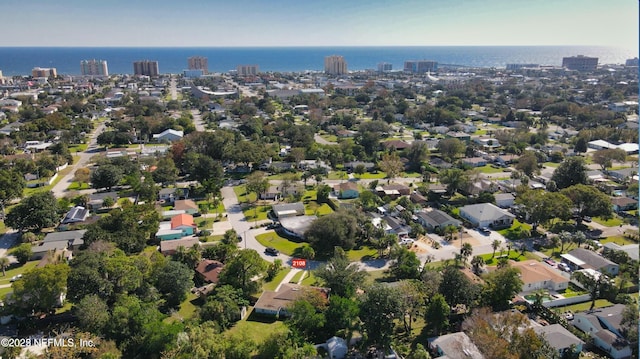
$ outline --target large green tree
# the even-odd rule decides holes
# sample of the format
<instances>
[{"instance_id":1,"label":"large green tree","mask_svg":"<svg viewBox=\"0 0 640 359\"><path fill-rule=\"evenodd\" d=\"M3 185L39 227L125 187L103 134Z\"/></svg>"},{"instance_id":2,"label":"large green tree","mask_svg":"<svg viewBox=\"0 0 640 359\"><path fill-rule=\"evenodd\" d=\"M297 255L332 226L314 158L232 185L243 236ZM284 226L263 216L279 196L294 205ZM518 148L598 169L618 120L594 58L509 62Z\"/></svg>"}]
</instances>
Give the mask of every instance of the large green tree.
<instances>
[{"instance_id":1,"label":"large green tree","mask_svg":"<svg viewBox=\"0 0 640 359\"><path fill-rule=\"evenodd\" d=\"M375 284L365 290L365 294L360 297L360 317L366 340L368 344L377 346L386 349L390 346L392 339L396 322L402 314L400 299L396 290L388 286L379 284Z\"/></svg>"},{"instance_id":2,"label":"large green tree","mask_svg":"<svg viewBox=\"0 0 640 359\"><path fill-rule=\"evenodd\" d=\"M433 330L435 335L440 335L442 329L446 328L449 323L448 319L451 311L450 307L447 303L443 295L437 293L430 301L427 306L425 318L429 327Z\"/></svg>"},{"instance_id":3,"label":"large green tree","mask_svg":"<svg viewBox=\"0 0 640 359\"><path fill-rule=\"evenodd\" d=\"M323 280L331 290L332 295L336 295L348 298L352 297L355 293L356 289L362 285L366 276L366 272L362 271L356 263L351 263L345 253L340 248L336 248L334 255L326 264L322 265L316 270L315 275Z\"/></svg>"},{"instance_id":4,"label":"large green tree","mask_svg":"<svg viewBox=\"0 0 640 359\"><path fill-rule=\"evenodd\" d=\"M185 300L189 289L193 287L193 270L183 263L174 261L168 261L162 269L157 272L155 279L155 285L158 290L163 296L168 306L175 307Z\"/></svg>"},{"instance_id":5,"label":"large green tree","mask_svg":"<svg viewBox=\"0 0 640 359\"><path fill-rule=\"evenodd\" d=\"M456 266L451 265L447 265L442 269L441 276L442 280L439 284L438 293L442 294L448 304L452 307L454 307L459 304L463 304L469 307L476 299L479 293L479 287L471 282Z\"/></svg>"},{"instance_id":6,"label":"large green tree","mask_svg":"<svg viewBox=\"0 0 640 359\"><path fill-rule=\"evenodd\" d=\"M10 227L22 231L39 231L45 228L54 226L59 223L60 218L58 202L51 191L37 193L25 199L8 213L5 220L5 224Z\"/></svg>"},{"instance_id":7,"label":"large green tree","mask_svg":"<svg viewBox=\"0 0 640 359\"><path fill-rule=\"evenodd\" d=\"M540 224L544 225L557 218L564 220L568 220L571 216L571 201L563 194L556 192L549 192L542 190L528 190L520 194L516 199L516 203L522 206L522 209L526 215L527 220L531 222L534 232Z\"/></svg>"},{"instance_id":8,"label":"large green tree","mask_svg":"<svg viewBox=\"0 0 640 359\"><path fill-rule=\"evenodd\" d=\"M121 179L123 178L123 173L122 169L114 165L108 164L103 164L93 171L91 175L91 181L92 187L97 189L106 188L107 190L111 190L111 188L119 184Z\"/></svg>"},{"instance_id":9,"label":"large green tree","mask_svg":"<svg viewBox=\"0 0 640 359\"><path fill-rule=\"evenodd\" d=\"M333 252L335 247L340 247L346 250L352 249L356 244L359 232L357 220L355 215L348 211L340 210L319 218L313 222L305 234L306 238L318 255L329 255Z\"/></svg>"},{"instance_id":10,"label":"large green tree","mask_svg":"<svg viewBox=\"0 0 640 359\"><path fill-rule=\"evenodd\" d=\"M404 247L397 247L392 252L392 258L395 260L389 268L389 272L397 279L418 279L420 276L420 262L415 253Z\"/></svg>"},{"instance_id":11,"label":"large green tree","mask_svg":"<svg viewBox=\"0 0 640 359\"><path fill-rule=\"evenodd\" d=\"M592 158L594 163L600 165L603 171L612 166L613 161L621 163L626 160L626 152L621 149L602 149L593 153Z\"/></svg>"},{"instance_id":12,"label":"large green tree","mask_svg":"<svg viewBox=\"0 0 640 359\"><path fill-rule=\"evenodd\" d=\"M267 267L266 263L254 249L244 249L235 252L225 265L219 277L219 285L229 284L233 287L241 289L246 298L259 290L259 281L253 279L259 277L265 274Z\"/></svg>"},{"instance_id":13,"label":"large green tree","mask_svg":"<svg viewBox=\"0 0 640 359\"><path fill-rule=\"evenodd\" d=\"M573 203L573 207L577 209L580 220L586 216L600 216L606 218L610 218L612 215L612 207L610 198L605 194L594 187L581 184L577 184L562 190L561 193L571 200Z\"/></svg>"},{"instance_id":14,"label":"large green tree","mask_svg":"<svg viewBox=\"0 0 640 359\"><path fill-rule=\"evenodd\" d=\"M565 159L554 171L551 179L555 182L558 189L563 189L578 184L587 184L588 179L586 173L587 170L583 158L579 156L573 156Z\"/></svg>"},{"instance_id":15,"label":"large green tree","mask_svg":"<svg viewBox=\"0 0 640 359\"><path fill-rule=\"evenodd\" d=\"M439 141L437 147L437 148L441 155L443 159L451 162L455 160L457 156L465 152L465 144L461 141L456 138L447 138Z\"/></svg>"},{"instance_id":16,"label":"large green tree","mask_svg":"<svg viewBox=\"0 0 640 359\"><path fill-rule=\"evenodd\" d=\"M104 331L110 319L109 308L105 301L96 294L91 294L81 299L81 301L75 306L74 311L78 319L79 326L83 329L98 335L104 334Z\"/></svg>"},{"instance_id":17,"label":"large green tree","mask_svg":"<svg viewBox=\"0 0 640 359\"><path fill-rule=\"evenodd\" d=\"M0 209L2 214L4 215L4 211L7 204L11 202L14 199L22 197L23 190L26 184L24 177L16 170L0 169Z\"/></svg>"},{"instance_id":18,"label":"large green tree","mask_svg":"<svg viewBox=\"0 0 640 359\"><path fill-rule=\"evenodd\" d=\"M22 279L13 283L12 285L15 301L15 308L18 312L25 313L49 313L55 308L62 305L61 300L66 293L67 285L67 278L70 270L68 264L57 264L55 265L49 265L39 268L35 268L25 273Z\"/></svg>"},{"instance_id":19,"label":"large green tree","mask_svg":"<svg viewBox=\"0 0 640 359\"><path fill-rule=\"evenodd\" d=\"M508 266L506 266L490 273L485 278L485 284L481 296L483 303L490 306L497 311L509 309L509 304L514 295L521 291L523 283L518 269Z\"/></svg>"}]
</instances>

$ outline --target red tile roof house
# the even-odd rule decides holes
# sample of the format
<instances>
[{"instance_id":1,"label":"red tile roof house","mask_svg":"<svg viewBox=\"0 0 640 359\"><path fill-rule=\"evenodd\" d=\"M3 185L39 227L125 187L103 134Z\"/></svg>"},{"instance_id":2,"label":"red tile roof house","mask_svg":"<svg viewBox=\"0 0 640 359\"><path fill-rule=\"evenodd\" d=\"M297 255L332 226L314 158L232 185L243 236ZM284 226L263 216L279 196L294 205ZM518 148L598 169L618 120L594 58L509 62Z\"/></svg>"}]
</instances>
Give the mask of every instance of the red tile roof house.
<instances>
[{"instance_id":1,"label":"red tile roof house","mask_svg":"<svg viewBox=\"0 0 640 359\"><path fill-rule=\"evenodd\" d=\"M188 214L180 214L173 217L170 222L161 222L156 237L162 240L173 240L188 236L194 235L197 231L197 226L196 226L192 215Z\"/></svg>"}]
</instances>

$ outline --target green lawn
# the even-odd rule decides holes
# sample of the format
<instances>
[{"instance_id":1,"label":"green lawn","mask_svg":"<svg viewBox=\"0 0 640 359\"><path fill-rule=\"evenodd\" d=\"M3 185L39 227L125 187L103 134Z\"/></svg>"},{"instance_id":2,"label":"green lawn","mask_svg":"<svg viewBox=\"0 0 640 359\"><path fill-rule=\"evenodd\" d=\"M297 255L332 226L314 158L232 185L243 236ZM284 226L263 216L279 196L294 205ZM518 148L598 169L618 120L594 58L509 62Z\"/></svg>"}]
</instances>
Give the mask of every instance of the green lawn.
<instances>
[{"instance_id":1,"label":"green lawn","mask_svg":"<svg viewBox=\"0 0 640 359\"><path fill-rule=\"evenodd\" d=\"M301 279L304 274L305 276L306 271L301 271L297 273L290 279L290 281L288 282L292 283L297 284L300 279Z\"/></svg>"},{"instance_id":2,"label":"green lawn","mask_svg":"<svg viewBox=\"0 0 640 359\"><path fill-rule=\"evenodd\" d=\"M386 173L381 171L380 171L376 173L371 173L367 172L361 175L353 175L357 178L362 179L383 179L387 177Z\"/></svg>"},{"instance_id":3,"label":"green lawn","mask_svg":"<svg viewBox=\"0 0 640 359\"><path fill-rule=\"evenodd\" d=\"M530 252L526 252L523 256L518 250L512 249L509 255L509 259L515 261L522 261L531 259L535 260L539 260L538 256ZM508 254L506 249L502 253L498 249L495 254L496 255L492 259L492 253L480 255L483 259L487 265L493 266L497 264L498 258L500 255L504 255Z\"/></svg>"},{"instance_id":4,"label":"green lawn","mask_svg":"<svg viewBox=\"0 0 640 359\"><path fill-rule=\"evenodd\" d=\"M240 203L245 202L252 202L256 201L257 197L255 193L246 194L246 187L245 185L241 185L239 186L233 187L233 189Z\"/></svg>"},{"instance_id":5,"label":"green lawn","mask_svg":"<svg viewBox=\"0 0 640 359\"><path fill-rule=\"evenodd\" d=\"M589 302L580 303L567 306L560 307L554 308L559 310L560 312L571 311L575 313L577 312L589 310L591 305L591 301L587 301ZM605 299L597 299L595 303L595 308L599 308L606 307L613 305L614 304Z\"/></svg>"},{"instance_id":6,"label":"green lawn","mask_svg":"<svg viewBox=\"0 0 640 359\"><path fill-rule=\"evenodd\" d=\"M246 336L252 339L258 345L264 342L272 334L277 333L286 332L287 328L283 321L281 321L269 318L264 318L257 315L253 314L253 307L249 307L250 312L247 317L247 318L238 322L230 329L226 333L227 335L236 336Z\"/></svg>"},{"instance_id":7,"label":"green lawn","mask_svg":"<svg viewBox=\"0 0 640 359\"><path fill-rule=\"evenodd\" d=\"M529 237L531 233L532 226L526 223L522 223L515 219L511 227L506 229L500 230L497 232L505 237L513 240L516 239L520 239Z\"/></svg>"},{"instance_id":8,"label":"green lawn","mask_svg":"<svg viewBox=\"0 0 640 359\"><path fill-rule=\"evenodd\" d=\"M41 261L36 260L34 261L30 261L21 266L17 266L17 264L14 264L15 267L10 267L11 269L6 270L6 276L1 276L0 272L0 285L7 284L11 284L10 280L13 276L24 273L36 267L36 265Z\"/></svg>"},{"instance_id":9,"label":"green lawn","mask_svg":"<svg viewBox=\"0 0 640 359\"><path fill-rule=\"evenodd\" d=\"M293 255L298 249L309 245L306 243L299 243L290 241L283 237L281 237L275 232L261 234L256 236L256 240L262 245L266 247L272 247L287 255Z\"/></svg>"},{"instance_id":10,"label":"green lawn","mask_svg":"<svg viewBox=\"0 0 640 359\"><path fill-rule=\"evenodd\" d=\"M501 168L497 168L493 167L490 165L486 165L481 167L474 167L482 173L489 174L503 172L503 169Z\"/></svg>"},{"instance_id":11,"label":"green lawn","mask_svg":"<svg viewBox=\"0 0 640 359\"><path fill-rule=\"evenodd\" d=\"M283 267L274 278L273 280L269 282L265 282L262 287L264 291L274 291L287 274L291 271L291 268Z\"/></svg>"},{"instance_id":12,"label":"green lawn","mask_svg":"<svg viewBox=\"0 0 640 359\"><path fill-rule=\"evenodd\" d=\"M308 215L312 215L321 216L329 214L333 212L333 211L329 205L325 203L321 204L317 204L319 203L315 201L310 201L307 203L305 203L305 214Z\"/></svg>"},{"instance_id":13,"label":"green lawn","mask_svg":"<svg viewBox=\"0 0 640 359\"><path fill-rule=\"evenodd\" d=\"M72 167L68 167L63 170L59 172L57 178L50 185L41 187L31 188L25 188L23 191L23 197L28 197L34 194L34 193L45 192L49 191L58 183L62 180L62 178L72 171L73 169Z\"/></svg>"},{"instance_id":14,"label":"green lawn","mask_svg":"<svg viewBox=\"0 0 640 359\"><path fill-rule=\"evenodd\" d=\"M0 221L0 234L4 234L6 231L6 227L4 223L4 221Z\"/></svg>"},{"instance_id":15,"label":"green lawn","mask_svg":"<svg viewBox=\"0 0 640 359\"><path fill-rule=\"evenodd\" d=\"M606 220L600 217L593 217L593 221L594 221L602 225L609 227L613 227L618 226L625 223L624 222L624 221L617 216L614 215L612 219Z\"/></svg>"},{"instance_id":16,"label":"green lawn","mask_svg":"<svg viewBox=\"0 0 640 359\"><path fill-rule=\"evenodd\" d=\"M13 291L14 290L10 287L5 287L7 288L0 288L0 300L4 300L5 296L9 293L12 293Z\"/></svg>"},{"instance_id":17,"label":"green lawn","mask_svg":"<svg viewBox=\"0 0 640 359\"><path fill-rule=\"evenodd\" d=\"M253 205L244 209L243 212L247 221L259 221L268 219L268 214L271 210L271 206L267 205L268 206L260 205Z\"/></svg>"},{"instance_id":18,"label":"green lawn","mask_svg":"<svg viewBox=\"0 0 640 359\"><path fill-rule=\"evenodd\" d=\"M336 135L332 135L326 134L325 135L321 135L321 137L327 141L332 142L337 142L338 140L337 136Z\"/></svg>"},{"instance_id":19,"label":"green lawn","mask_svg":"<svg viewBox=\"0 0 640 359\"><path fill-rule=\"evenodd\" d=\"M180 321L192 318L195 314L197 309L196 305L194 303L198 301L199 297L194 293L190 293L187 295L187 299L180 304L180 309L169 317L164 320L167 321Z\"/></svg>"},{"instance_id":20,"label":"green lawn","mask_svg":"<svg viewBox=\"0 0 640 359\"><path fill-rule=\"evenodd\" d=\"M307 286L315 286L319 285L319 281L321 281L322 280L316 277L315 276L313 271L309 271L308 270L307 275L303 280L301 284Z\"/></svg>"},{"instance_id":21,"label":"green lawn","mask_svg":"<svg viewBox=\"0 0 640 359\"><path fill-rule=\"evenodd\" d=\"M206 218L200 217L195 220L195 222L199 230L211 230L214 222L214 218Z\"/></svg>"},{"instance_id":22,"label":"green lawn","mask_svg":"<svg viewBox=\"0 0 640 359\"><path fill-rule=\"evenodd\" d=\"M370 248L366 246L361 247L363 248L358 249L354 249L347 252L348 257L350 261L360 261L373 259L377 257L378 252L376 249Z\"/></svg>"},{"instance_id":23,"label":"green lawn","mask_svg":"<svg viewBox=\"0 0 640 359\"><path fill-rule=\"evenodd\" d=\"M205 200L200 200L202 201L198 201L195 203L199 206L204 205L209 205L209 213L222 213L226 212L223 201L221 199L219 202L217 207L213 207L212 204Z\"/></svg>"},{"instance_id":24,"label":"green lawn","mask_svg":"<svg viewBox=\"0 0 640 359\"><path fill-rule=\"evenodd\" d=\"M611 242L621 245L633 244L637 243L623 236L612 236L607 238L599 240L599 242L603 244Z\"/></svg>"},{"instance_id":25,"label":"green lawn","mask_svg":"<svg viewBox=\"0 0 640 359\"><path fill-rule=\"evenodd\" d=\"M90 187L88 183L72 182L67 189L67 191L71 191L80 190L90 189Z\"/></svg>"},{"instance_id":26,"label":"green lawn","mask_svg":"<svg viewBox=\"0 0 640 359\"><path fill-rule=\"evenodd\" d=\"M545 167L548 167L555 168L559 166L559 163L551 162L545 162L543 163Z\"/></svg>"},{"instance_id":27,"label":"green lawn","mask_svg":"<svg viewBox=\"0 0 640 359\"><path fill-rule=\"evenodd\" d=\"M88 144L84 143L86 144L73 144L68 146L69 150L71 153L82 152L86 151L87 147L88 149Z\"/></svg>"}]
</instances>

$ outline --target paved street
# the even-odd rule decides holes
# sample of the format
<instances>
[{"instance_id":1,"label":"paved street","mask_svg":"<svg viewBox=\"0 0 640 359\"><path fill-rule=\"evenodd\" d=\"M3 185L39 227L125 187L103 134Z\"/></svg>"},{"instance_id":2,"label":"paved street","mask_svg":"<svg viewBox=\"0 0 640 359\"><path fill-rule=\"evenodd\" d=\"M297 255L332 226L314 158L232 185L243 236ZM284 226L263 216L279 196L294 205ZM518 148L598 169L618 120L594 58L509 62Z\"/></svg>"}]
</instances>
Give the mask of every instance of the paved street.
<instances>
[{"instance_id":1,"label":"paved street","mask_svg":"<svg viewBox=\"0 0 640 359\"><path fill-rule=\"evenodd\" d=\"M83 152L79 152L74 155L80 156L78 160L75 164L69 166L71 169L51 190L57 198L63 197L67 188L72 184L75 170L79 168L84 167L89 164L92 157L99 154L100 150L97 144L97 138L106 128L106 122L101 122L91 135L87 149Z\"/></svg>"},{"instance_id":2,"label":"paved street","mask_svg":"<svg viewBox=\"0 0 640 359\"><path fill-rule=\"evenodd\" d=\"M197 132L202 132L206 131L205 124L201 116L201 114L199 110L193 109L192 108L191 113L193 117L193 121Z\"/></svg>"}]
</instances>

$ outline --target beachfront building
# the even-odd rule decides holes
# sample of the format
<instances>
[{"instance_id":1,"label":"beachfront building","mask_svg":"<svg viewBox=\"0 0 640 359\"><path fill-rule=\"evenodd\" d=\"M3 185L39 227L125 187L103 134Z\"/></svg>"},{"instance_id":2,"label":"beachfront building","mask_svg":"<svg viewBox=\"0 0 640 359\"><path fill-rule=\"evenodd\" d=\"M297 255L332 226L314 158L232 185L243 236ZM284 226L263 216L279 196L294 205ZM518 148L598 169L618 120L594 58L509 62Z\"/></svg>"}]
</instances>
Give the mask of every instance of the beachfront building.
<instances>
[{"instance_id":1,"label":"beachfront building","mask_svg":"<svg viewBox=\"0 0 640 359\"><path fill-rule=\"evenodd\" d=\"M347 63L343 56L335 55L331 55L324 58L324 69L325 73L332 75L343 75L347 73Z\"/></svg>"},{"instance_id":2,"label":"beachfront building","mask_svg":"<svg viewBox=\"0 0 640 359\"><path fill-rule=\"evenodd\" d=\"M137 61L133 63L134 71L134 75L141 76L159 76L159 67L157 61L143 60L141 61Z\"/></svg>"},{"instance_id":3,"label":"beachfront building","mask_svg":"<svg viewBox=\"0 0 640 359\"><path fill-rule=\"evenodd\" d=\"M433 72L437 71L438 62L429 60L420 60L418 61L410 60L404 62L404 72L411 73L422 73Z\"/></svg>"},{"instance_id":4,"label":"beachfront building","mask_svg":"<svg viewBox=\"0 0 640 359\"><path fill-rule=\"evenodd\" d=\"M236 69L239 76L243 76L256 75L259 73L259 66L257 65L238 65Z\"/></svg>"},{"instance_id":5,"label":"beachfront building","mask_svg":"<svg viewBox=\"0 0 640 359\"><path fill-rule=\"evenodd\" d=\"M208 58L199 56L188 57L188 70L202 70L203 74L207 74L208 72Z\"/></svg>"},{"instance_id":6,"label":"beachfront building","mask_svg":"<svg viewBox=\"0 0 640 359\"><path fill-rule=\"evenodd\" d=\"M36 78L40 78L57 77L57 69L55 68L46 68L36 67L32 69L32 77Z\"/></svg>"},{"instance_id":7,"label":"beachfront building","mask_svg":"<svg viewBox=\"0 0 640 359\"><path fill-rule=\"evenodd\" d=\"M382 63L378 63L377 68L378 66L378 72L383 73L392 71L392 64L390 63L384 62L380 62Z\"/></svg>"},{"instance_id":8,"label":"beachfront building","mask_svg":"<svg viewBox=\"0 0 640 359\"><path fill-rule=\"evenodd\" d=\"M591 71L595 70L598 64L598 58L593 57L589 57L582 55L567 57L563 57L562 63L562 67L570 70L583 71Z\"/></svg>"},{"instance_id":9,"label":"beachfront building","mask_svg":"<svg viewBox=\"0 0 640 359\"><path fill-rule=\"evenodd\" d=\"M106 60L100 60L92 59L90 60L84 60L80 61L81 73L84 76L108 76L108 68Z\"/></svg>"}]
</instances>

